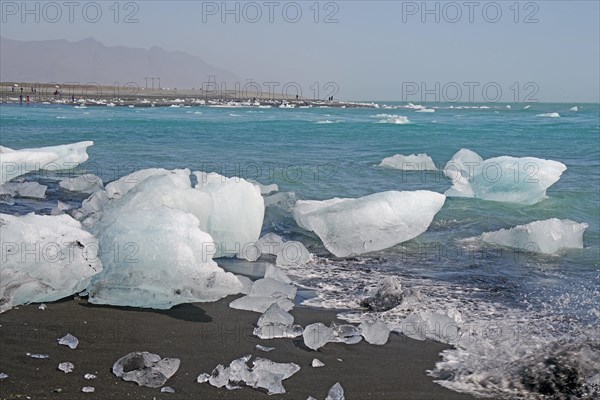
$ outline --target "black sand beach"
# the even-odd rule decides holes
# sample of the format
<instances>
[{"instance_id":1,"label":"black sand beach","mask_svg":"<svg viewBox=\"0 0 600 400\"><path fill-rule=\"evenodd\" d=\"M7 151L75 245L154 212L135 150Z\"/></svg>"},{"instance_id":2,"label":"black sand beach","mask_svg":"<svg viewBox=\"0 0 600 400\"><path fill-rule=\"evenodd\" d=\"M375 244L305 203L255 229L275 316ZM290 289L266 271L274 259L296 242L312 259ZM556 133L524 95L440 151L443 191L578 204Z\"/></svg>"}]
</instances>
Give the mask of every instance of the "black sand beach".
<instances>
[{"instance_id":1,"label":"black sand beach","mask_svg":"<svg viewBox=\"0 0 600 400\"><path fill-rule=\"evenodd\" d=\"M371 345L363 341L356 345L330 343L316 352L306 349L301 338L295 339L260 340L252 335L253 325L261 314L230 309L231 297L214 303L179 305L170 310L152 310L89 305L85 299L63 301L47 304L47 310L40 310L37 304L22 306L0 315L0 371L10 376L0 382L0 398L5 399L232 399L240 400L276 398L306 400L309 396L324 400L330 387L339 380L348 399L441 399L469 399L474 397L453 392L435 384L425 371L433 367L445 345L430 341L420 342L393 333L385 346ZM279 362L295 362L302 370L283 382L288 393L274 396L249 388L238 390L217 389L206 383L196 383L197 376L204 372L210 373L218 364L228 365L232 360L248 354ZM116 360L132 351L149 351L164 357L181 358L181 365L177 373L165 384L175 389L175 393L161 393L159 389L140 387L132 382L124 382L112 374L111 367ZM304 326L316 322L328 323L335 319L335 311L297 307L291 312L298 323ZM68 333L75 335L80 343L75 350L57 344L57 339ZM58 363L69 361L75 365L74 372L66 374L57 369ZM26 352L48 354L49 359L34 359L27 356ZM310 364L314 357L325 363L325 367L313 368ZM255 349L256 344L273 347L273 351L266 353ZM83 386L94 386L95 393L81 393ZM82 376L87 373L97 374L97 379L87 380Z\"/></svg>"}]
</instances>

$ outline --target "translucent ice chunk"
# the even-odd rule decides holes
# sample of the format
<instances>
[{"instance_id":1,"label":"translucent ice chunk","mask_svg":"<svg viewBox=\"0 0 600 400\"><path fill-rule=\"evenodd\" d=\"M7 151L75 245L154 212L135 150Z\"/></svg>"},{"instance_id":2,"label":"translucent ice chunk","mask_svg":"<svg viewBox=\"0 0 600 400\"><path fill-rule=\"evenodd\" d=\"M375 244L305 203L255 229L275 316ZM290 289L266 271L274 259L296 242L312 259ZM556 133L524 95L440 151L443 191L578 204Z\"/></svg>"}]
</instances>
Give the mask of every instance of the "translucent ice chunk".
<instances>
[{"instance_id":1,"label":"translucent ice chunk","mask_svg":"<svg viewBox=\"0 0 600 400\"><path fill-rule=\"evenodd\" d=\"M9 377L10 376L5 373L0 373L0 380L1 380L5 379Z\"/></svg>"},{"instance_id":2,"label":"translucent ice chunk","mask_svg":"<svg viewBox=\"0 0 600 400\"><path fill-rule=\"evenodd\" d=\"M82 392L87 393L91 393L95 392L95 388L90 386L86 386L82 388Z\"/></svg>"},{"instance_id":3,"label":"translucent ice chunk","mask_svg":"<svg viewBox=\"0 0 600 400\"><path fill-rule=\"evenodd\" d=\"M63 362L58 365L58 369L61 371L63 371L65 373L69 373L73 372L74 368L74 366L72 363L68 362Z\"/></svg>"},{"instance_id":4,"label":"translucent ice chunk","mask_svg":"<svg viewBox=\"0 0 600 400\"><path fill-rule=\"evenodd\" d=\"M338 381L336 384L335 384L331 387L325 400L345 400L344 391L342 387Z\"/></svg>"},{"instance_id":5,"label":"translucent ice chunk","mask_svg":"<svg viewBox=\"0 0 600 400\"><path fill-rule=\"evenodd\" d=\"M569 220L561 220L553 218L547 220L535 221L525 225L519 225L510 229L504 229L497 231L483 233L480 237L483 242L493 244L516 248L521 250L551 254L555 254L564 249L572 248L583 249L583 236L584 232L589 225L585 223L579 223Z\"/></svg>"},{"instance_id":6,"label":"translucent ice chunk","mask_svg":"<svg viewBox=\"0 0 600 400\"><path fill-rule=\"evenodd\" d=\"M507 156L496 157L484 160L476 153L467 149L460 149L446 165L443 173L452 180L453 186L444 193L448 196L459 197L472 197L488 200L526 204L533 204L545 199L547 188L556 183L567 168L564 164L557 161L528 157L519 158Z\"/></svg>"},{"instance_id":7,"label":"translucent ice chunk","mask_svg":"<svg viewBox=\"0 0 600 400\"><path fill-rule=\"evenodd\" d=\"M334 329L325 325L321 323L315 323L310 325L309 325L304 329L303 334L304 344L309 348L313 350L318 350L318 349L334 339Z\"/></svg>"},{"instance_id":8,"label":"translucent ice chunk","mask_svg":"<svg viewBox=\"0 0 600 400\"><path fill-rule=\"evenodd\" d=\"M427 154L423 153L418 155L412 154L407 156L399 154L390 157L384 158L380 164L380 167L403 170L411 170L415 171L422 170L437 170L437 169L431 158Z\"/></svg>"},{"instance_id":9,"label":"translucent ice chunk","mask_svg":"<svg viewBox=\"0 0 600 400\"><path fill-rule=\"evenodd\" d=\"M98 377L95 375L90 373L86 373L84 376L85 379L90 380L96 379Z\"/></svg>"},{"instance_id":10,"label":"translucent ice chunk","mask_svg":"<svg viewBox=\"0 0 600 400\"><path fill-rule=\"evenodd\" d=\"M98 249L98 240L82 228L80 223L68 215L48 216L30 214L25 216L17 216L0 214L0 235L2 239L3 253L2 267L0 273L0 312L4 312L15 305L37 302L55 301L81 291L87 287L93 275L101 271L102 267L97 255ZM24 257L23 249L41 249L39 255Z\"/></svg>"},{"instance_id":11,"label":"translucent ice chunk","mask_svg":"<svg viewBox=\"0 0 600 400\"><path fill-rule=\"evenodd\" d=\"M95 175L91 174L86 174L80 176L67 178L60 181L58 185L64 189L74 192L91 193L105 189L101 178Z\"/></svg>"},{"instance_id":12,"label":"translucent ice chunk","mask_svg":"<svg viewBox=\"0 0 600 400\"><path fill-rule=\"evenodd\" d=\"M160 391L162 393L175 393L175 390L172 388L168 386L164 386L166 387L162 387Z\"/></svg>"},{"instance_id":13,"label":"translucent ice chunk","mask_svg":"<svg viewBox=\"0 0 600 400\"><path fill-rule=\"evenodd\" d=\"M385 322L377 320L379 321L364 321L360 324L359 329L362 335L368 343L378 345L382 345L387 343L390 332L390 329Z\"/></svg>"},{"instance_id":14,"label":"translucent ice chunk","mask_svg":"<svg viewBox=\"0 0 600 400\"><path fill-rule=\"evenodd\" d=\"M275 349L276 348L264 346L259 344L258 343L255 347L257 350L265 352L269 352Z\"/></svg>"},{"instance_id":15,"label":"translucent ice chunk","mask_svg":"<svg viewBox=\"0 0 600 400\"><path fill-rule=\"evenodd\" d=\"M315 232L321 239L328 250L338 257L345 257L384 249L416 237L426 231L434 217L444 204L445 196L438 193L427 191L419 191L405 192L389 191L371 195L356 199L333 199L322 201L298 201L294 209L294 218L300 227Z\"/></svg>"},{"instance_id":16,"label":"translucent ice chunk","mask_svg":"<svg viewBox=\"0 0 600 400\"><path fill-rule=\"evenodd\" d=\"M312 260L312 255L301 242L295 241L288 241L283 244L280 248L276 255L276 265L281 266L286 266L303 265L307 263Z\"/></svg>"},{"instance_id":17,"label":"translucent ice chunk","mask_svg":"<svg viewBox=\"0 0 600 400\"><path fill-rule=\"evenodd\" d=\"M372 296L363 300L361 303L362 306L374 311L385 311L393 308L402 302L403 294L401 283L397 277L389 276L382 279L379 283L376 293Z\"/></svg>"},{"instance_id":18,"label":"translucent ice chunk","mask_svg":"<svg viewBox=\"0 0 600 400\"><path fill-rule=\"evenodd\" d=\"M292 309L294 305L292 301L288 299L283 296L279 297L262 297L248 296L244 296L231 302L229 306L232 308L237 309L252 311L263 313L273 304L277 303L280 307L286 311L288 311Z\"/></svg>"},{"instance_id":19,"label":"translucent ice chunk","mask_svg":"<svg viewBox=\"0 0 600 400\"><path fill-rule=\"evenodd\" d=\"M59 339L57 339L59 345L64 345L69 347L72 349L78 348L77 347L79 343L79 342L78 338L77 338L69 333L63 337Z\"/></svg>"},{"instance_id":20,"label":"translucent ice chunk","mask_svg":"<svg viewBox=\"0 0 600 400\"><path fill-rule=\"evenodd\" d=\"M208 382L211 375L210 375L206 373L201 373L197 378L197 382L199 383L203 383Z\"/></svg>"},{"instance_id":21,"label":"translucent ice chunk","mask_svg":"<svg viewBox=\"0 0 600 400\"><path fill-rule=\"evenodd\" d=\"M274 324L289 325L294 322L294 317L282 308L276 303L269 307L265 313L259 318L257 325L262 326L270 324Z\"/></svg>"},{"instance_id":22,"label":"translucent ice chunk","mask_svg":"<svg viewBox=\"0 0 600 400\"><path fill-rule=\"evenodd\" d=\"M137 383L141 386L156 388L163 386L168 379L175 374L178 369L180 364L180 360L175 358L162 358L158 355L147 352L132 352L116 361L112 368L114 374L126 381L132 381Z\"/></svg>"},{"instance_id":23,"label":"translucent ice chunk","mask_svg":"<svg viewBox=\"0 0 600 400\"><path fill-rule=\"evenodd\" d=\"M268 264L265 273L264 278L268 278L280 281L285 283L288 284L292 282L290 278L280 269L270 264Z\"/></svg>"},{"instance_id":24,"label":"translucent ice chunk","mask_svg":"<svg viewBox=\"0 0 600 400\"><path fill-rule=\"evenodd\" d=\"M359 329L355 326L350 324L346 324L338 325L334 323L332 324L333 334L333 341L348 344L355 344L361 341L362 337Z\"/></svg>"},{"instance_id":25,"label":"translucent ice chunk","mask_svg":"<svg viewBox=\"0 0 600 400\"><path fill-rule=\"evenodd\" d=\"M8 182L0 185L0 195L7 195L12 197L16 197L33 198L42 199L45 197L47 186L39 184L38 182Z\"/></svg>"},{"instance_id":26,"label":"translucent ice chunk","mask_svg":"<svg viewBox=\"0 0 600 400\"><path fill-rule=\"evenodd\" d=\"M249 296L258 297L270 297L275 295L279 293L284 296L291 300L295 298L297 289L295 286L287 284L278 280L273 279L269 278L263 278L254 282L254 283L250 291Z\"/></svg>"},{"instance_id":27,"label":"translucent ice chunk","mask_svg":"<svg viewBox=\"0 0 600 400\"><path fill-rule=\"evenodd\" d=\"M311 367L317 368L325 366L325 364L321 361L315 358L314 360L313 358L311 365L313 366Z\"/></svg>"},{"instance_id":28,"label":"translucent ice chunk","mask_svg":"<svg viewBox=\"0 0 600 400\"><path fill-rule=\"evenodd\" d=\"M37 359L48 359L49 357L49 355L45 354L33 353L35 354L30 353L26 353L26 355L32 358Z\"/></svg>"},{"instance_id":29,"label":"translucent ice chunk","mask_svg":"<svg viewBox=\"0 0 600 400\"><path fill-rule=\"evenodd\" d=\"M88 156L86 149L94 144L91 140L77 143L55 146L16 150L0 146L0 184L32 171L41 170L53 170L53 171L70 169L87 160Z\"/></svg>"}]
</instances>

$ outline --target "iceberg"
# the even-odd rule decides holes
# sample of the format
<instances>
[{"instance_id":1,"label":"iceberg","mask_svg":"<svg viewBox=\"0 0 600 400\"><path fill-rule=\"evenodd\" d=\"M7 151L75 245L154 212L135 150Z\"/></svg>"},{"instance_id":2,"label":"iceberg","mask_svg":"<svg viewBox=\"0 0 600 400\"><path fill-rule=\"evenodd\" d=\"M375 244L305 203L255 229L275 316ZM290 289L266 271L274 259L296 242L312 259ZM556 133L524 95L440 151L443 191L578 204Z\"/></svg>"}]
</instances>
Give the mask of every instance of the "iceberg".
<instances>
[{"instance_id":1,"label":"iceberg","mask_svg":"<svg viewBox=\"0 0 600 400\"><path fill-rule=\"evenodd\" d=\"M327 249L337 257L345 257L384 249L414 238L426 231L435 216L445 203L445 195L430 191L387 191L355 199L337 198L321 201L298 201L293 212L294 217L299 226L317 234Z\"/></svg>"},{"instance_id":2,"label":"iceberg","mask_svg":"<svg viewBox=\"0 0 600 400\"><path fill-rule=\"evenodd\" d=\"M556 254L564 249L583 249L583 236L584 232L589 225L585 223L579 223L569 220L562 220L555 218L546 220L536 221L523 225L519 225L509 229L502 229L498 231L482 233L479 238L485 243L510 247L526 251L537 252L547 254Z\"/></svg>"},{"instance_id":3,"label":"iceberg","mask_svg":"<svg viewBox=\"0 0 600 400\"><path fill-rule=\"evenodd\" d=\"M31 214L24 216L15 216L0 213L0 238L3 258L0 269L0 313L17 305L35 302L52 302L82 291L88 286L93 276L103 270L98 255L98 241L93 235L83 229L80 223L68 215L46 216Z\"/></svg>"},{"instance_id":4,"label":"iceberg","mask_svg":"<svg viewBox=\"0 0 600 400\"><path fill-rule=\"evenodd\" d=\"M379 166L386 168L404 170L412 171L427 170L438 170L430 157L426 153L421 153L417 155L413 154L407 156L399 154L389 157L383 159Z\"/></svg>"},{"instance_id":5,"label":"iceberg","mask_svg":"<svg viewBox=\"0 0 600 400\"><path fill-rule=\"evenodd\" d=\"M446 165L443 173L452 180L453 186L444 193L448 197L468 197L496 201L519 203L529 205L534 204L545 198L547 188L557 182L567 167L558 161L548 160L531 157L520 157L501 156L484 160L476 153L467 149L460 149Z\"/></svg>"},{"instance_id":6,"label":"iceberg","mask_svg":"<svg viewBox=\"0 0 600 400\"><path fill-rule=\"evenodd\" d=\"M546 113L538 114L535 116L541 117L558 118L560 117L560 114L556 112L552 112L550 113Z\"/></svg>"},{"instance_id":7,"label":"iceberg","mask_svg":"<svg viewBox=\"0 0 600 400\"><path fill-rule=\"evenodd\" d=\"M571 111L575 111L573 112L579 111L578 106L573 106L575 107L572 107L568 110Z\"/></svg>"},{"instance_id":8,"label":"iceberg","mask_svg":"<svg viewBox=\"0 0 600 400\"><path fill-rule=\"evenodd\" d=\"M99 232L98 236L104 270L93 279L88 289L90 303L165 309L181 303L214 301L226 296L239 293L244 286L234 274L224 272L213 260L214 248L211 236L199 228L199 220L193 215L179 210L163 207L150 209L142 209L122 213L109 225ZM99 222L100 226L104 223L103 218Z\"/></svg>"},{"instance_id":9,"label":"iceberg","mask_svg":"<svg viewBox=\"0 0 600 400\"><path fill-rule=\"evenodd\" d=\"M0 185L17 177L33 171L42 170L49 170L54 171L71 169L88 159L87 148L93 145L92 140L63 145L36 148L15 150L0 145Z\"/></svg>"},{"instance_id":10,"label":"iceberg","mask_svg":"<svg viewBox=\"0 0 600 400\"><path fill-rule=\"evenodd\" d=\"M91 193L105 189L101 178L95 175L91 174L85 174L80 176L64 179L59 182L59 186L64 189L74 192Z\"/></svg>"}]
</instances>

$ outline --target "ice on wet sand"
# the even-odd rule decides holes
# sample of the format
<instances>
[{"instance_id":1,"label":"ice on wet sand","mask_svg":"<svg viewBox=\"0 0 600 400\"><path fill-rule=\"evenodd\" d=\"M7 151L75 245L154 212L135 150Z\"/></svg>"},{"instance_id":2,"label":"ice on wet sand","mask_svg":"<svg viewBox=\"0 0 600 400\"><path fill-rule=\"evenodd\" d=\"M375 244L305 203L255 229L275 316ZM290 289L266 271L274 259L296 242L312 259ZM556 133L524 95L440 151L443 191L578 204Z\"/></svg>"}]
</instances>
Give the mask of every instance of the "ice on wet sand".
<instances>
[{"instance_id":1,"label":"ice on wet sand","mask_svg":"<svg viewBox=\"0 0 600 400\"><path fill-rule=\"evenodd\" d=\"M367 320L362 322L359 326L360 333L365 339L368 343L376 345L384 345L388 340L390 332L390 329L385 322L381 321L371 321Z\"/></svg>"},{"instance_id":2,"label":"ice on wet sand","mask_svg":"<svg viewBox=\"0 0 600 400\"><path fill-rule=\"evenodd\" d=\"M156 388L162 387L168 379L174 375L178 369L180 364L180 360L176 358L162 358L158 355L147 352L132 352L121 358L115 362L112 368L112 372L118 377L126 381L132 381L141 386Z\"/></svg>"},{"instance_id":3,"label":"ice on wet sand","mask_svg":"<svg viewBox=\"0 0 600 400\"><path fill-rule=\"evenodd\" d=\"M259 319L253 333L261 339L286 338L293 338L302 335L303 331L302 327L293 324L294 320L293 316L284 310L275 303L269 307L269 308Z\"/></svg>"},{"instance_id":4,"label":"ice on wet sand","mask_svg":"<svg viewBox=\"0 0 600 400\"><path fill-rule=\"evenodd\" d=\"M58 344L66 346L72 349L76 349L79 345L79 341L77 337L68 333L63 337L59 339L58 340Z\"/></svg>"}]
</instances>

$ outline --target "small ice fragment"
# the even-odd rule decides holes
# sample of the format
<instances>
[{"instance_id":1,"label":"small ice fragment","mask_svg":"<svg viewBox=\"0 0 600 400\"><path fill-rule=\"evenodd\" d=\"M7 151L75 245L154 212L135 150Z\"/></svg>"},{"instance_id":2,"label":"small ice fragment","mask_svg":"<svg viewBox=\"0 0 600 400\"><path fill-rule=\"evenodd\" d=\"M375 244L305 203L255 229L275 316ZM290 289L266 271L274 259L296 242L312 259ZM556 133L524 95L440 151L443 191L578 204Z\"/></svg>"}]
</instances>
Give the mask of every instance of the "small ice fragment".
<instances>
[{"instance_id":1,"label":"small ice fragment","mask_svg":"<svg viewBox=\"0 0 600 400\"><path fill-rule=\"evenodd\" d=\"M389 276L382 279L379 283L376 293L372 296L361 301L360 305L374 311L386 311L395 307L401 303L403 298L403 293L400 280L397 277Z\"/></svg>"},{"instance_id":2,"label":"small ice fragment","mask_svg":"<svg viewBox=\"0 0 600 400\"><path fill-rule=\"evenodd\" d=\"M86 386L82 388L82 392L87 393L93 393L95 390L95 388L90 386Z\"/></svg>"},{"instance_id":3,"label":"small ice fragment","mask_svg":"<svg viewBox=\"0 0 600 400\"><path fill-rule=\"evenodd\" d=\"M84 378L90 380L95 379L98 377L95 375L90 373L86 373L84 376Z\"/></svg>"},{"instance_id":4,"label":"small ice fragment","mask_svg":"<svg viewBox=\"0 0 600 400\"><path fill-rule=\"evenodd\" d=\"M262 326L269 324L277 324L288 325L293 324L294 320L293 316L283 309L276 303L273 303L259 319L257 325Z\"/></svg>"},{"instance_id":5,"label":"small ice fragment","mask_svg":"<svg viewBox=\"0 0 600 400\"><path fill-rule=\"evenodd\" d=\"M59 339L57 339L59 345L64 345L69 347L73 349L77 348L79 341L76 337L69 333L63 337Z\"/></svg>"},{"instance_id":6,"label":"small ice fragment","mask_svg":"<svg viewBox=\"0 0 600 400\"><path fill-rule=\"evenodd\" d=\"M376 345L382 345L387 343L390 332L390 330L386 323L378 320L379 321L364 321L360 324L359 329L362 335L368 343Z\"/></svg>"},{"instance_id":7,"label":"small ice fragment","mask_svg":"<svg viewBox=\"0 0 600 400\"><path fill-rule=\"evenodd\" d=\"M49 357L49 355L45 354L38 354L26 353L26 355L32 358L37 359L48 359Z\"/></svg>"},{"instance_id":8,"label":"small ice fragment","mask_svg":"<svg viewBox=\"0 0 600 400\"><path fill-rule=\"evenodd\" d=\"M347 344L355 344L361 341L362 337L358 328L353 325L349 324L336 325L334 322L331 327L334 333L333 342L339 342Z\"/></svg>"},{"instance_id":9,"label":"small ice fragment","mask_svg":"<svg viewBox=\"0 0 600 400\"><path fill-rule=\"evenodd\" d=\"M172 388L168 386L164 386L166 387L162 387L160 391L162 393L175 393L175 390Z\"/></svg>"},{"instance_id":10,"label":"small ice fragment","mask_svg":"<svg viewBox=\"0 0 600 400\"><path fill-rule=\"evenodd\" d=\"M42 303L38 308L38 309L42 310L46 310L47 308L47 306L46 305Z\"/></svg>"},{"instance_id":11,"label":"small ice fragment","mask_svg":"<svg viewBox=\"0 0 600 400\"><path fill-rule=\"evenodd\" d=\"M147 352L132 352L116 361L112 368L112 373L126 381L132 381L141 386L156 388L163 386L169 378L173 376L179 368L180 360L176 358L162 358L158 355Z\"/></svg>"},{"instance_id":12,"label":"small ice fragment","mask_svg":"<svg viewBox=\"0 0 600 400\"><path fill-rule=\"evenodd\" d=\"M229 368L219 364L212 372L208 380L211 385L220 388L225 386L229 382L230 372Z\"/></svg>"},{"instance_id":13,"label":"small ice fragment","mask_svg":"<svg viewBox=\"0 0 600 400\"><path fill-rule=\"evenodd\" d=\"M73 372L74 366L75 365L69 362L63 362L58 365L58 369L61 371L63 371L65 373L69 373Z\"/></svg>"},{"instance_id":14,"label":"small ice fragment","mask_svg":"<svg viewBox=\"0 0 600 400\"><path fill-rule=\"evenodd\" d=\"M310 325L309 325L304 329L303 336L304 342L307 347L313 350L317 350L324 345L329 342L333 340L334 336L334 329L326 326L321 323L315 323Z\"/></svg>"},{"instance_id":15,"label":"small ice fragment","mask_svg":"<svg viewBox=\"0 0 600 400\"><path fill-rule=\"evenodd\" d=\"M5 379L9 377L10 376L5 373L0 373L0 380L1 380Z\"/></svg>"},{"instance_id":16,"label":"small ice fragment","mask_svg":"<svg viewBox=\"0 0 600 400\"><path fill-rule=\"evenodd\" d=\"M229 390L237 390L242 389L242 387L237 385L232 385L229 383L228 382L225 386L226 389Z\"/></svg>"},{"instance_id":17,"label":"small ice fragment","mask_svg":"<svg viewBox=\"0 0 600 400\"><path fill-rule=\"evenodd\" d=\"M263 346L259 344L257 344L256 347L257 350L265 352L269 352L275 349L272 347Z\"/></svg>"},{"instance_id":18,"label":"small ice fragment","mask_svg":"<svg viewBox=\"0 0 600 400\"><path fill-rule=\"evenodd\" d=\"M197 382L200 383L204 383L209 381L210 375L206 373L201 373L197 378Z\"/></svg>"},{"instance_id":19,"label":"small ice fragment","mask_svg":"<svg viewBox=\"0 0 600 400\"><path fill-rule=\"evenodd\" d=\"M311 367L317 368L325 366L325 364L321 361L315 358L314 360L313 358L311 365L313 366Z\"/></svg>"},{"instance_id":20,"label":"small ice fragment","mask_svg":"<svg viewBox=\"0 0 600 400\"><path fill-rule=\"evenodd\" d=\"M288 284L292 282L290 278L280 269L270 264L268 265L267 265L265 273L264 278L268 278L280 281L285 283Z\"/></svg>"},{"instance_id":21,"label":"small ice fragment","mask_svg":"<svg viewBox=\"0 0 600 400\"><path fill-rule=\"evenodd\" d=\"M314 397L310 396L306 399L309 400L316 400Z\"/></svg>"},{"instance_id":22,"label":"small ice fragment","mask_svg":"<svg viewBox=\"0 0 600 400\"><path fill-rule=\"evenodd\" d=\"M329 391L328 395L325 400L345 400L344 391L342 387L338 381L337 383L333 385Z\"/></svg>"}]
</instances>

